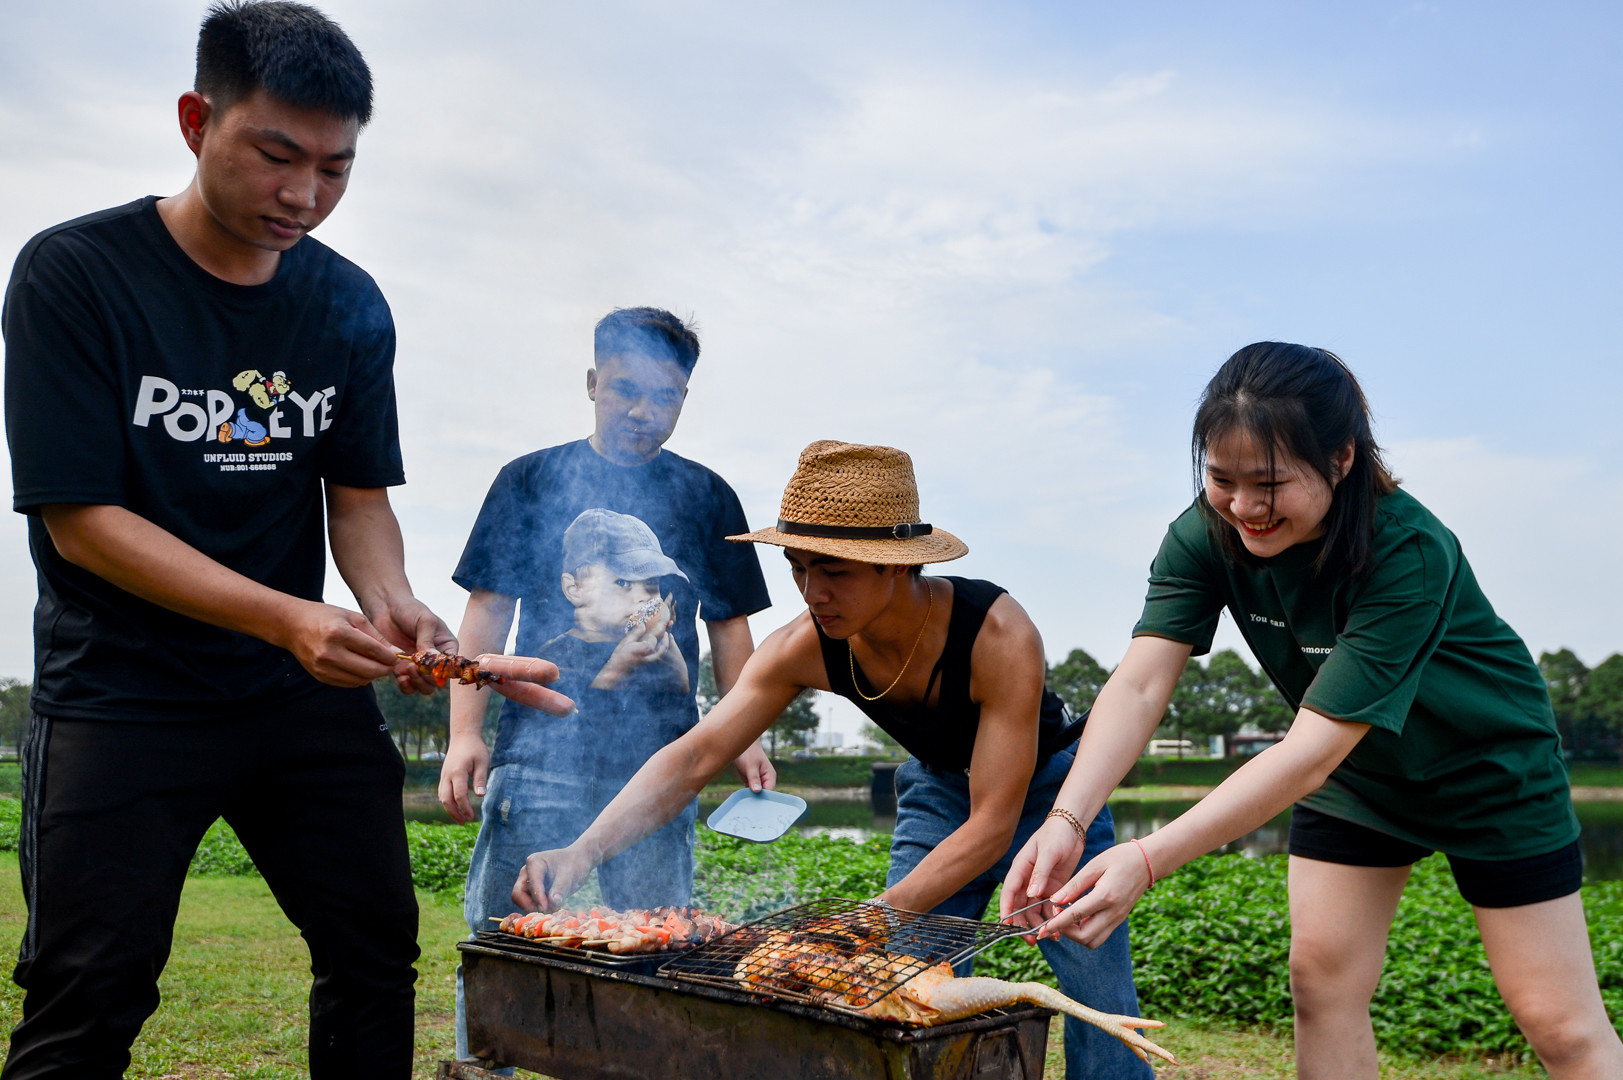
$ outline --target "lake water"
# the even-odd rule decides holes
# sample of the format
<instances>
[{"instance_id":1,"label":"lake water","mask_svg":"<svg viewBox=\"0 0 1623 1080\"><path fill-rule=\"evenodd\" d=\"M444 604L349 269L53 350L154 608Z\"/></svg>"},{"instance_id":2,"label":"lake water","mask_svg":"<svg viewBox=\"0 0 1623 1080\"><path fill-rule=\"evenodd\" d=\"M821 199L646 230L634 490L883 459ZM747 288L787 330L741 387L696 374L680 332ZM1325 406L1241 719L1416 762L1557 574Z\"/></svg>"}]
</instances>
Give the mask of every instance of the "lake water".
<instances>
[{"instance_id":1,"label":"lake water","mask_svg":"<svg viewBox=\"0 0 1623 1080\"><path fill-rule=\"evenodd\" d=\"M1582 830L1580 840L1584 852L1586 876L1589 880L1623 880L1623 801L1575 803ZM809 802L808 812L795 827L802 832L862 839L894 831L895 814L877 815L867 797L852 799L821 799ZM1160 827L1195 804L1190 800L1152 801L1122 800L1110 804L1120 841L1142 836ZM1261 828L1223 849L1227 852L1243 852L1251 854L1276 854L1286 852L1290 816L1288 811ZM408 804L407 819L441 821L448 820L438 804ZM720 800L701 800L700 823Z\"/></svg>"}]
</instances>

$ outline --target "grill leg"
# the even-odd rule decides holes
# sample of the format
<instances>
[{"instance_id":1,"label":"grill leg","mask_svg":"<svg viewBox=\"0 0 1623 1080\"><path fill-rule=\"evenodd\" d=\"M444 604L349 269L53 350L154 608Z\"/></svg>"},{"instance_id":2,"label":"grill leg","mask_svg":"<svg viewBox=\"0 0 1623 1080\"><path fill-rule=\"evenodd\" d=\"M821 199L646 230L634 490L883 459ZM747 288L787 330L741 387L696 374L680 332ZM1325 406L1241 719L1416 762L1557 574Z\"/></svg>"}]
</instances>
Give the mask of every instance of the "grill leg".
<instances>
[{"instance_id":1,"label":"grill leg","mask_svg":"<svg viewBox=\"0 0 1623 1080\"><path fill-rule=\"evenodd\" d=\"M483 1059L468 1059L456 1061L441 1061L436 1071L436 1080L509 1080L509 1078L483 1067L496 1064Z\"/></svg>"}]
</instances>

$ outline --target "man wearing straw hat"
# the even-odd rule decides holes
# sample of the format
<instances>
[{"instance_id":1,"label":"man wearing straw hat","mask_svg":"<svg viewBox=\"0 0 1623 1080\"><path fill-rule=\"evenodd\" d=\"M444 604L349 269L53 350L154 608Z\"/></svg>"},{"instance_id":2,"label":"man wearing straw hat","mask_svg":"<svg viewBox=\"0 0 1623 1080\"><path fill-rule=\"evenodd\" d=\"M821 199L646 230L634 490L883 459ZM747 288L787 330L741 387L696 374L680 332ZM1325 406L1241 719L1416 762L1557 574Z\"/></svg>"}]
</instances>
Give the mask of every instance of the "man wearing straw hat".
<instances>
[{"instance_id":1,"label":"man wearing straw hat","mask_svg":"<svg viewBox=\"0 0 1623 1080\"><path fill-rule=\"evenodd\" d=\"M554 909L585 880L592 868L668 821L769 726L799 692L812 688L847 696L913 755L897 772L897 818L884 901L907 910L980 918L1016 851L1045 818L1072 762L1081 725L1044 686L1044 654L1038 630L1012 596L987 581L922 575L922 565L962 557L968 545L921 520L910 457L893 448L822 441L808 445L784 494L777 526L728 539L780 546L808 610L768 637L747 663L735 687L694 729L653 756L578 840L567 848L531 854L512 892L524 909ZM1125 924L1091 953L1066 939L1039 943L1064 992L1096 1009L1137 1015ZM1148 1078L1152 1070L1121 1043L1095 1028L1067 1019L1067 1077ZM1090 825L1068 819L1086 838L1087 858L1114 842L1107 808Z\"/></svg>"}]
</instances>

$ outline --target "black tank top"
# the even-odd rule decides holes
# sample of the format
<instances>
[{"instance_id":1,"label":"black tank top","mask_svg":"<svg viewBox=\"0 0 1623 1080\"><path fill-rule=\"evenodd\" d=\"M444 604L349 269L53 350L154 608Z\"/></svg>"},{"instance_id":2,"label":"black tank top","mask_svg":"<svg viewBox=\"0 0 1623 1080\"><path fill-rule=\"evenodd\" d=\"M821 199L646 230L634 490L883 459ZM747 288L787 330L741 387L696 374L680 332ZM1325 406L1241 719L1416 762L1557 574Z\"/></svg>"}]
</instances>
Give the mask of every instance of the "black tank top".
<instances>
[{"instance_id":1,"label":"black tank top","mask_svg":"<svg viewBox=\"0 0 1623 1080\"><path fill-rule=\"evenodd\" d=\"M925 702L939 678L940 690L936 705L897 706L884 699L869 702L859 695L852 679L852 659L846 641L831 639L817 626L826 673L832 691L848 699L911 754L929 766L967 774L978 729L980 706L970 698L971 651L991 604L1006 590L990 582L956 577L943 578L953 584L954 592L946 643L925 687ZM1038 751L1039 765L1058 751L1076 742L1087 716L1073 720L1062 700L1045 686L1041 700ZM865 694L875 691L858 666L857 675Z\"/></svg>"}]
</instances>

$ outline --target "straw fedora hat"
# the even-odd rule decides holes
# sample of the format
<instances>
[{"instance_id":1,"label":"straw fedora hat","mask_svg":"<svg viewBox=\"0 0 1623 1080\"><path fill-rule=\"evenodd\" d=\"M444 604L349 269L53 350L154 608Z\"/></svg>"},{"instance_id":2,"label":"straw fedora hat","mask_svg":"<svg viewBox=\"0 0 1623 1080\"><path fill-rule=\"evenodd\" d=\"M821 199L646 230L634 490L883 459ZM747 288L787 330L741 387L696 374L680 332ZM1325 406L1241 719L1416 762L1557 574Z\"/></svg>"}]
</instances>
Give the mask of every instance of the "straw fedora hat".
<instances>
[{"instance_id":1,"label":"straw fedora hat","mask_svg":"<svg viewBox=\"0 0 1623 1080\"><path fill-rule=\"evenodd\" d=\"M895 448L818 440L801 452L796 470L784 492L777 526L726 538L738 542L758 542L882 565L909 565L950 561L968 553L967 545L953 535L920 520L918 493L910 455Z\"/></svg>"}]
</instances>

